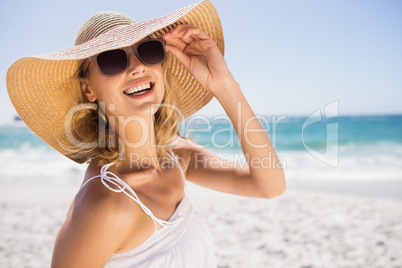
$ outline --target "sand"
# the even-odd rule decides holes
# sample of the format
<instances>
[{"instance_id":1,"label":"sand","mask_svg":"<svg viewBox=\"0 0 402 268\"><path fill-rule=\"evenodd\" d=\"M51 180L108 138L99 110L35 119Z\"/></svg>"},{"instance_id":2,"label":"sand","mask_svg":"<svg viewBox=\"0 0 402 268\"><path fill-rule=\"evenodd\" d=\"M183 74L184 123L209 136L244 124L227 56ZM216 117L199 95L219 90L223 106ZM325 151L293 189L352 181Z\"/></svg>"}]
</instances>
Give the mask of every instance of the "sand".
<instances>
[{"instance_id":1,"label":"sand","mask_svg":"<svg viewBox=\"0 0 402 268\"><path fill-rule=\"evenodd\" d=\"M291 186L284 195L271 200L253 199L218 193L189 185L189 195L193 204L205 218L209 225L215 241L216 255L219 267L334 267L402 267L402 200L356 195L342 195L338 193L319 190L309 191ZM56 235L78 185L0 185L0 267L50 267L52 248Z\"/></svg>"}]
</instances>

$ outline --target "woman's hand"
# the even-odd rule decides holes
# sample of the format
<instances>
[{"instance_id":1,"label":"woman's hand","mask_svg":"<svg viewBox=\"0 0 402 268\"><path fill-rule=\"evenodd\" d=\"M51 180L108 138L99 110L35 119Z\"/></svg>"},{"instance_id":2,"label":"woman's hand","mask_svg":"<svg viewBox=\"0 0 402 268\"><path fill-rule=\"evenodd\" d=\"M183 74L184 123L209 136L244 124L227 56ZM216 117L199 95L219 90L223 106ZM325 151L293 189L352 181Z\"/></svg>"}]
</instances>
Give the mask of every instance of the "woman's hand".
<instances>
[{"instance_id":1,"label":"woman's hand","mask_svg":"<svg viewBox=\"0 0 402 268\"><path fill-rule=\"evenodd\" d=\"M180 61L202 86L216 96L222 91L229 90L232 85L236 83L231 73L230 72L224 59L214 40L199 28L189 25L179 25L169 33L162 37L167 41L167 51L171 53Z\"/></svg>"}]
</instances>

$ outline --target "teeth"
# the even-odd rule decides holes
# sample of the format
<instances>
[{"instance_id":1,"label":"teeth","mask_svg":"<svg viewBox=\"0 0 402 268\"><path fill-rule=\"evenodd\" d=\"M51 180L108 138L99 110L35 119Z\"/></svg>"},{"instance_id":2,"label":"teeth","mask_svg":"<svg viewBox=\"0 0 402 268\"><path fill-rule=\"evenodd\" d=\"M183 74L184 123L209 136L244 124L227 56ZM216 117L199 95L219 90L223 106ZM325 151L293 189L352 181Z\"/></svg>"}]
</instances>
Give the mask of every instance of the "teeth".
<instances>
[{"instance_id":1,"label":"teeth","mask_svg":"<svg viewBox=\"0 0 402 268\"><path fill-rule=\"evenodd\" d=\"M144 84L143 84L127 90L125 91L124 92L129 95L136 93L145 89L149 89L151 88L151 84L149 82ZM141 91L138 95L145 93L146 91L142 92Z\"/></svg>"},{"instance_id":2,"label":"teeth","mask_svg":"<svg viewBox=\"0 0 402 268\"><path fill-rule=\"evenodd\" d=\"M141 91L143 92L136 93L136 95L140 95L146 93L148 91Z\"/></svg>"}]
</instances>

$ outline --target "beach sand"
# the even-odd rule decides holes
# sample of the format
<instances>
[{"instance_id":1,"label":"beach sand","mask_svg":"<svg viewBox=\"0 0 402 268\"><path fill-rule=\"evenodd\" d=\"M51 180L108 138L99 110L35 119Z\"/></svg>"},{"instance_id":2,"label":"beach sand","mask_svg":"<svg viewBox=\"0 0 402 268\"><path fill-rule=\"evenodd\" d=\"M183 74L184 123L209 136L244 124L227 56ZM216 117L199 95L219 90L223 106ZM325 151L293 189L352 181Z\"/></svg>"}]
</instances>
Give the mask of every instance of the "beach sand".
<instances>
[{"instance_id":1,"label":"beach sand","mask_svg":"<svg viewBox=\"0 0 402 268\"><path fill-rule=\"evenodd\" d=\"M321 191L317 185L309 190L290 183L286 193L279 197L269 200L247 198L218 193L189 184L189 196L193 204L209 225L214 239L218 266L234 268L239 267L394 267L402 267L402 199L389 199L364 195L341 194L335 191ZM0 267L50 267L53 244L71 201L80 185L13 185L0 185Z\"/></svg>"}]
</instances>

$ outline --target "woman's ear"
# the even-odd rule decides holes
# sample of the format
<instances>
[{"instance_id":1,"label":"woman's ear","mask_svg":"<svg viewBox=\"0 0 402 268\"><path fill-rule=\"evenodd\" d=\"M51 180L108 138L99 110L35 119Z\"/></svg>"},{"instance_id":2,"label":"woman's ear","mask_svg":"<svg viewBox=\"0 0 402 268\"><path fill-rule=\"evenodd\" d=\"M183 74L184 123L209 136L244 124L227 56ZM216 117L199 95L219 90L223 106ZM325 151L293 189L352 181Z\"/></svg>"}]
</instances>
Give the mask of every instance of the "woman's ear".
<instances>
[{"instance_id":1,"label":"woman's ear","mask_svg":"<svg viewBox=\"0 0 402 268\"><path fill-rule=\"evenodd\" d=\"M80 78L81 88L83 93L89 102L94 102L96 99L96 97L90 88L89 83L88 85L87 79L83 78Z\"/></svg>"}]
</instances>

